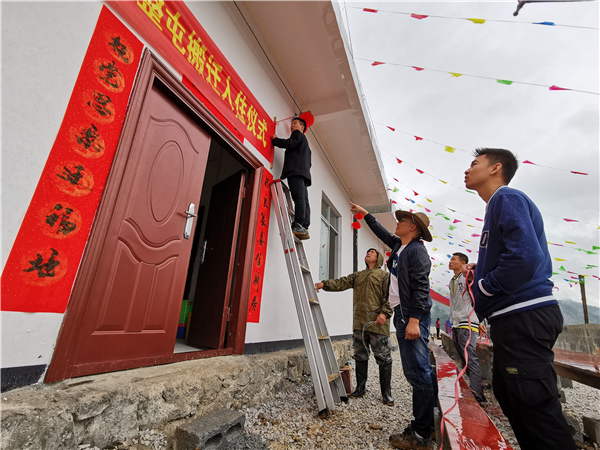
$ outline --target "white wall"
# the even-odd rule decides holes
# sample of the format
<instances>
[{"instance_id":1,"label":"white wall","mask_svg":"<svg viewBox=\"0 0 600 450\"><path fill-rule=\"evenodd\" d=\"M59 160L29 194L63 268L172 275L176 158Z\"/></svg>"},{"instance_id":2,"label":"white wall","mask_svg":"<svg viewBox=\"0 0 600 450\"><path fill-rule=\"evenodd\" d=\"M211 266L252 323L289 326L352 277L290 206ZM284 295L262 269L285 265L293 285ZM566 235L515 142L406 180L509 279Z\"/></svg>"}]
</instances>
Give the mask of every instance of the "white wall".
<instances>
[{"instance_id":1,"label":"white wall","mask_svg":"<svg viewBox=\"0 0 600 450\"><path fill-rule=\"evenodd\" d=\"M2 268L5 263L56 136L101 8L101 3L44 2L26 3L2 3L2 219ZM189 7L268 113L278 117L289 117L295 112L255 55L254 42L247 42L224 6L215 2L189 2ZM272 214L268 243L265 278L259 324L248 324L246 343L297 339L301 337L275 218ZM26 366L49 363L64 314L2 312L2 367ZM316 274L318 266L321 195L323 191L342 214L341 239L341 275L352 273L352 235L348 199L316 144L311 140L313 155L313 186L308 190L312 209L312 237L305 245L311 266ZM330 335L350 334L352 330L352 292L320 294ZM377 240L365 229L359 232L359 262L368 247L377 246ZM283 150L276 149L273 174L279 176L283 161ZM289 136L289 123L279 125L277 131L280 136Z\"/></svg>"}]
</instances>

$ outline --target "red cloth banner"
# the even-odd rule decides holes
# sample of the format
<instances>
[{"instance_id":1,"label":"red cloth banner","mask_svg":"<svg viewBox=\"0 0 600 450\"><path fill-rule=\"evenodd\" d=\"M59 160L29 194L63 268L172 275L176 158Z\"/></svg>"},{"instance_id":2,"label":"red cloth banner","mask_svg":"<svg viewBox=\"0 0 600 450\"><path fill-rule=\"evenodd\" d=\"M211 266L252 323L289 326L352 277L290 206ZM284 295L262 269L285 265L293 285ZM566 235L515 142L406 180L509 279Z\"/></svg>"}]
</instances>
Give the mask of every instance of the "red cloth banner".
<instances>
[{"instance_id":1,"label":"red cloth banner","mask_svg":"<svg viewBox=\"0 0 600 450\"><path fill-rule=\"evenodd\" d=\"M189 80L202 95L201 101L207 100L239 133L271 163L273 162L274 149L269 137L275 134L275 124L210 37L183 1L146 1L112 1L108 2L133 28L177 70Z\"/></svg>"},{"instance_id":2,"label":"red cloth banner","mask_svg":"<svg viewBox=\"0 0 600 450\"><path fill-rule=\"evenodd\" d=\"M134 79L140 60L143 45L107 8L103 7L86 53L62 123L2 274L2 311L64 313L87 239L118 143Z\"/></svg>"},{"instance_id":3,"label":"red cloth banner","mask_svg":"<svg viewBox=\"0 0 600 450\"><path fill-rule=\"evenodd\" d=\"M265 168L261 182L260 205L259 210L254 254L250 295L248 306L248 317L247 322L259 323L261 301L267 248L271 201L271 191L270 184L273 179L273 177Z\"/></svg>"}]
</instances>

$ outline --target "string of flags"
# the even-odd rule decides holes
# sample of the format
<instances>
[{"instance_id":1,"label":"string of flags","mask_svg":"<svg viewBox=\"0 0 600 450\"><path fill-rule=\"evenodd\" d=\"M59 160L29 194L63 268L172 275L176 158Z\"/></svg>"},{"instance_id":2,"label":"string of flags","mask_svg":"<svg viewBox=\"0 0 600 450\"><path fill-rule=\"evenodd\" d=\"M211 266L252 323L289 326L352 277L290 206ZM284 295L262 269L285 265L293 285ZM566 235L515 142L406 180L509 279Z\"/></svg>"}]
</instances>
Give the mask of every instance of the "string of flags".
<instances>
[{"instance_id":1,"label":"string of flags","mask_svg":"<svg viewBox=\"0 0 600 450\"><path fill-rule=\"evenodd\" d=\"M414 69L418 72L425 71L425 70L430 71L449 74L453 77L457 78L462 77L466 77L493 80L500 84L509 86L513 84L520 84L541 87L547 88L551 91L570 91L596 95L600 95L600 93L570 88L566 88L555 85L550 86L542 84L527 82L510 80L463 73L453 72L410 65L391 62L375 61L377 60L354 57L354 59L364 61L371 62L371 66L389 65Z\"/></svg>"},{"instance_id":2,"label":"string of flags","mask_svg":"<svg viewBox=\"0 0 600 450\"><path fill-rule=\"evenodd\" d=\"M390 13L408 16L414 19L421 20L429 18L443 19L462 20L470 21L474 24L483 24L489 22L519 24L533 25L557 27L563 27L587 29L597 30L597 27L593 27L574 25L557 24L554 22L548 21L536 22L514 21L494 19L468 18L432 15L428 15L411 13L396 11L357 7L349 6L349 8L360 9L364 12L373 13Z\"/></svg>"},{"instance_id":3,"label":"string of flags","mask_svg":"<svg viewBox=\"0 0 600 450\"><path fill-rule=\"evenodd\" d=\"M478 195L475 191L463 188L447 181L438 178L398 158L393 154L385 150L379 149L383 152L393 157L399 165L404 164L413 168L420 174L426 175L437 180L444 184L449 185L466 192L470 194ZM546 213L542 213L544 216L553 217L564 221L570 223L580 223L584 224L591 225L600 229L600 225L587 222L575 219L561 217L551 214Z\"/></svg>"},{"instance_id":4,"label":"string of flags","mask_svg":"<svg viewBox=\"0 0 600 450\"><path fill-rule=\"evenodd\" d=\"M452 154L456 151L459 151L467 153L471 153L470 151L457 147L452 147L436 141L412 134L384 124L379 122L374 121L372 122L376 124L386 128L394 132L398 132L410 136L414 137L416 141L424 141L433 143L440 146L444 147L444 151ZM561 168L553 167L535 163L529 160L525 160L521 162L523 164L532 165L549 169L557 170L574 174L578 175L582 175L594 177L598 178L598 175L591 175L588 173Z\"/></svg>"},{"instance_id":5,"label":"string of flags","mask_svg":"<svg viewBox=\"0 0 600 450\"><path fill-rule=\"evenodd\" d=\"M410 194L408 195L397 187L395 185L393 189L389 188L387 189L395 193L399 192L401 194L405 196L405 200L423 209L429 214L435 213L435 216L430 218L434 219L440 216L442 220L446 220L450 231L461 230L468 232L470 237L479 238L481 234L472 233L479 230L469 230L456 224L462 223L471 228L475 228L475 226L467 223L465 221L449 217L445 214L440 212L436 212L422 205L416 203L416 201L410 198ZM574 250L585 253L589 255L595 255L597 254L596 250L600 250L600 246L593 245L592 250L588 250L571 246L573 245L577 245L577 242L565 240L565 244L554 243L549 241L546 242L550 245L558 246ZM455 213L458 213L475 219L476 221L483 222L483 219L481 219L445 206L426 197L424 197L428 202L437 204ZM410 189L387 172L385 173L398 183ZM412 190L413 193L419 195L416 191ZM393 200L392 203L398 203ZM559 257L558 261L562 261Z\"/></svg>"}]
</instances>

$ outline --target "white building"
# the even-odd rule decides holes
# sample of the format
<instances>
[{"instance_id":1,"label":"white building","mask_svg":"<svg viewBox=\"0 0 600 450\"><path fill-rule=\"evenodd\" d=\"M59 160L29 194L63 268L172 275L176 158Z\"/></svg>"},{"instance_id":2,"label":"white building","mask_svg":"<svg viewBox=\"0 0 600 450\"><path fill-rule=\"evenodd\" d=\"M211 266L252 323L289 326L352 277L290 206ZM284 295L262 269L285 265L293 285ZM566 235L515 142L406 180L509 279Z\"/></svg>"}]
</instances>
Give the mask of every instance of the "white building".
<instances>
[{"instance_id":1,"label":"white building","mask_svg":"<svg viewBox=\"0 0 600 450\"><path fill-rule=\"evenodd\" d=\"M285 151L275 148L272 165L268 154L273 122L309 110L316 122L306 133L312 150L311 239L304 242L315 280L338 277L363 268L363 255L369 247L383 247L369 231L360 230L354 240L349 200L381 212L390 211L386 183L355 70L346 47L337 2L152 2L140 1L124 3L3 3L2 165L2 390L84 375L206 357L274 350L296 346L301 336L275 218L264 201L268 190L262 183L280 175ZM352 292L321 295L323 309L331 337L351 335ZM177 338L183 299L193 300L188 340ZM190 202L198 216L193 222L190 239L183 237ZM279 137L289 137L289 119L275 125ZM388 227L393 220L389 213L378 216ZM260 136L259 121L270 126Z\"/></svg>"}]
</instances>

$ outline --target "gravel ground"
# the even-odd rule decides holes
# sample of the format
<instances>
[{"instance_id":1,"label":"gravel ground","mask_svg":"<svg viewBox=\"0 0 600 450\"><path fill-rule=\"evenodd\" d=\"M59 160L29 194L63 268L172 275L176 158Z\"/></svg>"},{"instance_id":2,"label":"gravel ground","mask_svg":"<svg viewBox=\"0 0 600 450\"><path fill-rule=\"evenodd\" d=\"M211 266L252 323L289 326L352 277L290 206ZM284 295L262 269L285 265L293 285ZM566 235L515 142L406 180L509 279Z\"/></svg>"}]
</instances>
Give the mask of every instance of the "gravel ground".
<instances>
[{"instance_id":1,"label":"gravel ground","mask_svg":"<svg viewBox=\"0 0 600 450\"><path fill-rule=\"evenodd\" d=\"M390 449L389 435L402 431L412 420L412 391L402 372L399 352L395 349L393 356L392 394L396 402L394 407L384 406L381 401L377 366L372 356L369 363L369 377L366 396L359 399L350 399L348 403L341 403L336 411L323 421L317 417L317 405L310 379L293 391L278 394L275 401L252 408L243 407L242 411L246 416L247 443L237 449L260 449L268 447L275 450L290 449ZM600 419L600 391L573 381L573 388L564 389L567 402L566 407L580 417L585 416ZM491 389L487 388L484 393L489 401L486 413L515 450L520 450L509 423L503 415ZM163 435L153 430L142 430L140 438L111 448L143 450L165 450L167 441ZM90 445L89 450L98 450Z\"/></svg>"}]
</instances>

